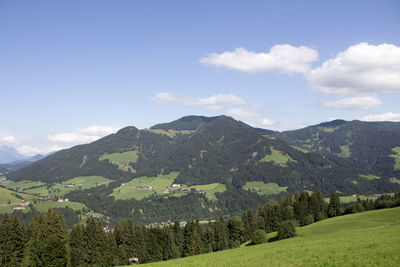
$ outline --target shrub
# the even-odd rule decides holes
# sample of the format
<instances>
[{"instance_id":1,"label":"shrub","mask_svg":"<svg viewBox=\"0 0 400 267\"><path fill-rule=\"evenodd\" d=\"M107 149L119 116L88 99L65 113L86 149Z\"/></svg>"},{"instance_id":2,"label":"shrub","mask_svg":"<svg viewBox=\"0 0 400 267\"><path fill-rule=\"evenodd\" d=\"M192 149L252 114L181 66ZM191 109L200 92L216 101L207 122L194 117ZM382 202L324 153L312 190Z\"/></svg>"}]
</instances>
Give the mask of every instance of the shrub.
<instances>
[{"instance_id":1,"label":"shrub","mask_svg":"<svg viewBox=\"0 0 400 267\"><path fill-rule=\"evenodd\" d=\"M252 234L251 244L254 245L265 243L268 241L268 237L265 231L263 230L257 230Z\"/></svg>"},{"instance_id":2,"label":"shrub","mask_svg":"<svg viewBox=\"0 0 400 267\"><path fill-rule=\"evenodd\" d=\"M293 237L296 236L296 229L293 221L291 220L282 221L278 228L278 231L277 238L280 240Z\"/></svg>"}]
</instances>

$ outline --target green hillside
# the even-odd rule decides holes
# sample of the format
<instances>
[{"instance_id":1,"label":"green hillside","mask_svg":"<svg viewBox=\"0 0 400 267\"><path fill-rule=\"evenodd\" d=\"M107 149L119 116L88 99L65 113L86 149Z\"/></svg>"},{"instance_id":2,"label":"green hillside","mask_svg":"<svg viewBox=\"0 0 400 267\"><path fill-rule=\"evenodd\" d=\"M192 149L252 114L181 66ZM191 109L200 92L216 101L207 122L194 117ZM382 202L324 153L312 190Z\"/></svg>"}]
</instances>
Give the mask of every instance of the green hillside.
<instances>
[{"instance_id":1,"label":"green hillside","mask_svg":"<svg viewBox=\"0 0 400 267\"><path fill-rule=\"evenodd\" d=\"M297 229L298 236L290 239L253 246L206 254L180 259L149 264L145 266L397 266L400 261L400 208L393 208L337 217L325 220Z\"/></svg>"},{"instance_id":2,"label":"green hillside","mask_svg":"<svg viewBox=\"0 0 400 267\"><path fill-rule=\"evenodd\" d=\"M275 132L273 135L286 141L293 145L307 150L338 157L343 159L360 168L379 176L382 176L387 179L390 177L400 177L400 123L392 122L372 122L335 120L296 130L281 132Z\"/></svg>"},{"instance_id":3,"label":"green hillside","mask_svg":"<svg viewBox=\"0 0 400 267\"><path fill-rule=\"evenodd\" d=\"M73 202L79 202L96 212L109 216L117 221L122 218L129 218L142 223L151 223L156 221L179 220L195 217L206 219L215 217L217 213L232 215L238 215L249 208L256 208L267 201L272 194L320 190L326 197L332 192L340 191L343 195L365 195L400 191L400 184L396 182L400 175L387 176L367 170L364 164L353 163L353 158L363 153L353 147L365 147L366 156L370 153L369 143L379 148L374 153L386 153L386 147L390 147L388 155L380 157L381 161L377 160L376 165L384 171L388 169L393 174L395 159L391 157L396 139L397 124L382 124L378 125L358 122L347 127L348 122L331 123L279 135L271 131L254 128L227 116L210 117L188 116L169 123L159 124L148 129L140 130L132 126L126 127L117 132L89 144L81 145L60 151L15 172L7 173L7 179L17 182L26 193L64 197ZM180 184L189 189L197 188L191 195L186 192L162 193L171 183ZM108 180L87 184L74 182L75 177L106 177ZM271 188L264 187L254 190L248 190L248 185L255 182L277 186L271 194ZM174 173L179 174L166 179L151 180L160 175L170 175ZM20 182L25 180L44 183L29 186ZM153 185L152 189L146 191L136 186ZM352 157L342 158L334 155L344 152ZM298 145L290 142L293 138L300 140ZM297 147L304 148L311 151L307 153ZM343 146L348 146L348 150L343 150ZM363 138L363 132L369 136ZM301 141L305 138L312 141Z\"/></svg>"}]
</instances>

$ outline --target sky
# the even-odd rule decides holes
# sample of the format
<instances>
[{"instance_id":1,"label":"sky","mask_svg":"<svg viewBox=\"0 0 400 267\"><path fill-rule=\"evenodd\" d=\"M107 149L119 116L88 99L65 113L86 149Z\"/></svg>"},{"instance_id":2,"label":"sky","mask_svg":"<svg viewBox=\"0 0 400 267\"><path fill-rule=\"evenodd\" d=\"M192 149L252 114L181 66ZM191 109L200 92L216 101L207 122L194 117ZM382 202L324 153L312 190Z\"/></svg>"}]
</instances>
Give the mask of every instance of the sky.
<instances>
[{"instance_id":1,"label":"sky","mask_svg":"<svg viewBox=\"0 0 400 267\"><path fill-rule=\"evenodd\" d=\"M42 154L95 140L126 126L133 126L143 129L158 123L169 122L188 115L216 116L227 115L253 126L280 131L296 129L335 119L375 121L400 121L400 1L251 1L98 1L24 1L0 0L0 144L14 147L21 153L27 155Z\"/></svg>"}]
</instances>

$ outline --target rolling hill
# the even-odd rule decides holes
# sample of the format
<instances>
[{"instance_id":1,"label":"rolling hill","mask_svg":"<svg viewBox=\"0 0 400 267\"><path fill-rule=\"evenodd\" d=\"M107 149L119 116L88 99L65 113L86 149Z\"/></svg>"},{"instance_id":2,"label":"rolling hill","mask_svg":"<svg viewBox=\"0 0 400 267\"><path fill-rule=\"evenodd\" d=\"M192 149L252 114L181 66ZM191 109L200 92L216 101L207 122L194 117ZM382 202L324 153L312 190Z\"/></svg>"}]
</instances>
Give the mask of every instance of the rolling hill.
<instances>
[{"instance_id":1,"label":"rolling hill","mask_svg":"<svg viewBox=\"0 0 400 267\"><path fill-rule=\"evenodd\" d=\"M341 158L358 167L383 177L400 177L400 167L397 165L399 153L397 152L400 148L400 123L392 122L372 122L335 120L330 122L327 122L297 130L279 133L277 132L273 135L294 145L310 151L319 152L324 155L333 155Z\"/></svg>"},{"instance_id":2,"label":"rolling hill","mask_svg":"<svg viewBox=\"0 0 400 267\"><path fill-rule=\"evenodd\" d=\"M258 245L199 255L175 260L146 264L144 266L397 266L400 261L399 251L400 247L400 208L393 208L343 216L328 219L297 229L298 236L290 239Z\"/></svg>"},{"instance_id":3,"label":"rolling hill","mask_svg":"<svg viewBox=\"0 0 400 267\"><path fill-rule=\"evenodd\" d=\"M375 168L366 168L362 160L339 157L333 147L324 149L311 142L310 146L306 146L308 134L316 132L321 139L324 135L320 131L327 134L335 132L338 137L348 132L335 127L342 127L348 123L341 121L335 121L330 124L295 132L276 133L271 131L253 128L241 122L225 116L212 117L188 116L169 123L158 124L148 129L140 130L132 126L126 127L115 133L89 144L83 145L60 151L14 172L7 174L7 178L15 182L22 181L39 181L45 184L40 188L27 189L39 192L56 192L76 202L81 202L94 211L117 218L130 217L139 222L149 222L193 218L191 217L211 218L222 212L226 214L237 214L251 207L255 208L269 197L281 194L299 192L305 190L321 190L326 196L337 190L345 195L382 193L398 191L400 186L392 176L384 175ZM357 143L358 139L372 141L370 137L363 137L363 133L377 136L376 128L394 138L385 143L386 138L374 145L378 150L368 149L365 153L374 151L380 159L392 168L397 159L395 156L379 156L380 151L386 151L396 144L397 124L379 124L380 126L358 123L371 130L354 131L349 144ZM90 187L80 187L75 184L65 185L66 181L72 180L78 177L103 177L111 181L106 184L100 182ZM60 184L73 187L70 191L58 189ZM352 151L353 147L348 145L352 155L364 155ZM321 144L329 143L328 138L322 138ZM173 173L173 179L162 179ZM173 189L172 184L180 186ZM396 171L390 173L397 175Z\"/></svg>"}]
</instances>

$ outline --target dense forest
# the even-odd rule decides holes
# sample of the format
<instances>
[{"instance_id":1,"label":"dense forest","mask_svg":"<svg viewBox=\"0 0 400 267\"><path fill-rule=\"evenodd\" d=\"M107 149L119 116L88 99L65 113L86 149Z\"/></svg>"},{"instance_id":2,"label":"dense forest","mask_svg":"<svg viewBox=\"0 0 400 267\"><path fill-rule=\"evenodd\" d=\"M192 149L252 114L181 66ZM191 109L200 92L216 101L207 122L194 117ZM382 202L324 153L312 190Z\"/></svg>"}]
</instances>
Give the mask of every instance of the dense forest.
<instances>
[{"instance_id":1,"label":"dense forest","mask_svg":"<svg viewBox=\"0 0 400 267\"><path fill-rule=\"evenodd\" d=\"M191 219L184 223L177 222L155 227L134 224L130 219L122 220L114 229L104 228L102 224L93 218L89 218L85 224L76 224L69 230L60 211L49 209L46 214L38 214L26 225L20 220L16 214L11 215L7 214L3 215L0 221L0 266L109 266L129 264L129 260L137 260L142 263L167 260L238 247L242 244L253 245L292 237L296 235L295 226L304 226L328 217L335 217L343 214L360 212L368 210L400 206L400 192L393 195L382 195L374 201L368 200L355 202L343 207L337 194L332 192L328 206L326 206L321 191L310 193L309 192L283 197L278 201L270 201L254 210L250 208L240 216L234 216L226 218L221 214L214 220L207 222L200 222L196 219ZM278 231L276 237L268 239L267 233Z\"/></svg>"}]
</instances>

